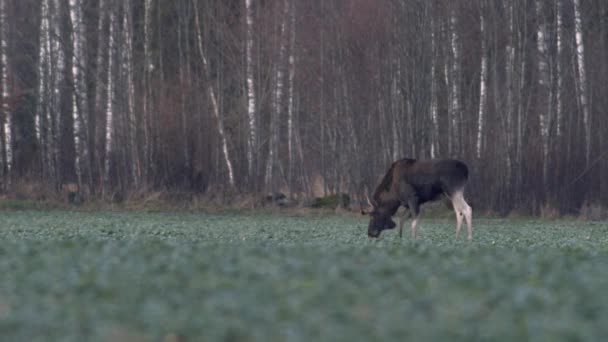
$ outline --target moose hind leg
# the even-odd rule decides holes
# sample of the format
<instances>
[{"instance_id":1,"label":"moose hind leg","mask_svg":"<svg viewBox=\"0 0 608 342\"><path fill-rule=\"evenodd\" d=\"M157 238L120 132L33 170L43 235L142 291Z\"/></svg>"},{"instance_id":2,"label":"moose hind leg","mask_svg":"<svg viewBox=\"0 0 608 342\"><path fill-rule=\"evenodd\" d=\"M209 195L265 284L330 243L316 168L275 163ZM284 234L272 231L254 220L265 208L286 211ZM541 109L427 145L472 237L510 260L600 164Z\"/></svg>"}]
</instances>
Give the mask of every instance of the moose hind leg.
<instances>
[{"instance_id":1,"label":"moose hind leg","mask_svg":"<svg viewBox=\"0 0 608 342\"><path fill-rule=\"evenodd\" d=\"M420 207L417 199L415 198L411 198L408 200L408 204L412 218L411 229L411 236L412 240L416 240L417 227L417 223L420 210Z\"/></svg>"},{"instance_id":2,"label":"moose hind leg","mask_svg":"<svg viewBox=\"0 0 608 342\"><path fill-rule=\"evenodd\" d=\"M408 215L408 211L406 207L406 211L400 216L399 225L399 237L402 238L402 233L404 224L407 219Z\"/></svg>"},{"instance_id":3,"label":"moose hind leg","mask_svg":"<svg viewBox=\"0 0 608 342\"><path fill-rule=\"evenodd\" d=\"M472 208L465 202L464 201L465 205L464 212L463 214L467 224L467 240L471 241L472 239Z\"/></svg>"},{"instance_id":4,"label":"moose hind leg","mask_svg":"<svg viewBox=\"0 0 608 342\"><path fill-rule=\"evenodd\" d=\"M463 194L463 190L457 190L451 197L457 221L456 234L456 238L458 238L462 223L463 216L467 224L467 239L470 240L472 239L472 210L465 200Z\"/></svg>"},{"instance_id":5,"label":"moose hind leg","mask_svg":"<svg viewBox=\"0 0 608 342\"><path fill-rule=\"evenodd\" d=\"M463 218L461 213L454 207L454 211L455 211L457 225L456 226L455 238L458 239L461 228Z\"/></svg>"}]
</instances>

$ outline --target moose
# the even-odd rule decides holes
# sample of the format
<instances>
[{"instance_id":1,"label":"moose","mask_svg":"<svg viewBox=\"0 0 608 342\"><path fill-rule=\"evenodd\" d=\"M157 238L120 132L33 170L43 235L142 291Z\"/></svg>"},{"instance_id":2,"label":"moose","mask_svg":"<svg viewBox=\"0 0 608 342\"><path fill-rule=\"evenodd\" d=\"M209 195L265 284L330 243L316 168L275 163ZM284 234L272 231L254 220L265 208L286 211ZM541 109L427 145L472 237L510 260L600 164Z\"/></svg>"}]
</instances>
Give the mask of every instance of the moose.
<instances>
[{"instance_id":1,"label":"moose","mask_svg":"<svg viewBox=\"0 0 608 342\"><path fill-rule=\"evenodd\" d=\"M371 199L366 196L372 207L370 214L371 218L368 227L368 237L373 238L378 238L384 229L394 229L396 225L392 218L401 205L408 209L412 218L411 229L411 238L416 240L416 230L420 207L424 203L438 200L444 198L453 209L456 215L456 240L458 238L464 217L467 225L467 240L472 240L472 210L465 200L463 194L468 178L468 167L464 162L450 159L441 159L419 160L406 158L393 162L380 184L376 189ZM399 236L402 236L403 225L406 218L404 214L399 221ZM362 214L366 213L362 209Z\"/></svg>"}]
</instances>

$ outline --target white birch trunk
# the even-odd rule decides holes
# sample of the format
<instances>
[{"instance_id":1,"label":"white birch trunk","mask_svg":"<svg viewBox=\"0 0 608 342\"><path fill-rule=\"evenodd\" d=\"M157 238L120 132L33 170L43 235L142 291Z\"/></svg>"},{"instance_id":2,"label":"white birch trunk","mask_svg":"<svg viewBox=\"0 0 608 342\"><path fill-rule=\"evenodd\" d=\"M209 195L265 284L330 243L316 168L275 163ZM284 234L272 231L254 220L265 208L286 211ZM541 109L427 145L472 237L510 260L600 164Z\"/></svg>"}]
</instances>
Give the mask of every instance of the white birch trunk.
<instances>
[{"instance_id":1,"label":"white birch trunk","mask_svg":"<svg viewBox=\"0 0 608 342\"><path fill-rule=\"evenodd\" d=\"M437 158L439 146L439 131L438 108L437 85L436 75L437 63L437 52L436 54L437 46L434 20L431 16L431 96L430 113L432 125L431 144L431 151L430 149L431 158Z\"/></svg>"},{"instance_id":2,"label":"white birch trunk","mask_svg":"<svg viewBox=\"0 0 608 342\"><path fill-rule=\"evenodd\" d=\"M137 122L135 110L135 88L133 58L133 34L132 30L133 20L132 5L131 0L123 0L123 41L126 45L123 50L124 58L124 67L126 71L127 99L128 140L131 159L131 175L134 187L139 188L139 180L141 172L139 161L139 151L137 141Z\"/></svg>"},{"instance_id":3,"label":"white birch trunk","mask_svg":"<svg viewBox=\"0 0 608 342\"><path fill-rule=\"evenodd\" d=\"M229 153L228 144L226 136L222 117L220 114L219 104L212 84L209 78L210 74L208 62L203 47L203 39L201 30L197 0L194 0L195 21L197 41L197 45L205 73L207 77L206 83L207 85L207 90L212 106L212 113L217 122L218 133L220 137L222 151L228 174L228 180L231 187L235 187L235 182L233 168Z\"/></svg>"},{"instance_id":4,"label":"white birch trunk","mask_svg":"<svg viewBox=\"0 0 608 342\"><path fill-rule=\"evenodd\" d=\"M514 12L513 3L509 2L507 5L506 12L508 13L509 31L508 41L506 49L506 60L505 71L507 87L506 92L506 133L505 131L506 137L507 151L506 155L507 169L507 178L509 183L511 180L512 160L513 132L513 116L515 107L513 94L514 90L515 57L514 28L513 19L514 21Z\"/></svg>"},{"instance_id":5,"label":"white birch trunk","mask_svg":"<svg viewBox=\"0 0 608 342\"><path fill-rule=\"evenodd\" d=\"M40 40L39 66L38 71L40 75L39 88L39 100L37 105L36 128L36 136L41 143L42 173L44 178L48 177L49 154L48 150L53 146L47 142L48 131L48 117L50 116L51 90L52 86L51 81L50 60L50 55L49 0L44 0L41 5ZM10 127L7 129L10 131Z\"/></svg>"},{"instance_id":6,"label":"white birch trunk","mask_svg":"<svg viewBox=\"0 0 608 342\"><path fill-rule=\"evenodd\" d=\"M257 177L257 132L257 120L256 97L255 88L254 67L253 50L254 42L253 35L254 31L253 22L253 17L252 0L245 0L246 10L246 63L247 97L247 112L249 131L247 146L248 171L250 179L256 177Z\"/></svg>"},{"instance_id":7,"label":"white birch trunk","mask_svg":"<svg viewBox=\"0 0 608 342\"><path fill-rule=\"evenodd\" d=\"M151 80L151 73L154 67L152 63L151 48L151 28L152 0L144 0L144 46L143 87L144 89L142 103L142 127L144 139L143 150L144 161L143 165L143 174L145 181L148 181L148 177L149 169L152 165L151 140L150 136L151 132L150 112L151 90L150 82Z\"/></svg>"},{"instance_id":8,"label":"white birch trunk","mask_svg":"<svg viewBox=\"0 0 608 342\"><path fill-rule=\"evenodd\" d=\"M450 119L449 146L450 154L460 153L458 144L456 142L459 138L459 124L458 119L460 115L459 81L459 69L460 53L458 43L459 39L456 26L457 22L456 15L454 12L450 18L450 29L451 35L450 44L452 52L452 60L450 74L450 92L449 96L450 100L449 111Z\"/></svg>"},{"instance_id":9,"label":"white birch trunk","mask_svg":"<svg viewBox=\"0 0 608 342\"><path fill-rule=\"evenodd\" d=\"M271 110L272 112L270 126L270 138L269 149L266 167L265 180L266 187L271 186L275 176L275 170L277 166L278 152L279 128L279 120L283 95L284 81L284 74L283 69L287 43L287 20L289 12L288 0L284 0L284 5L283 16L280 31L279 52L276 67L274 92L271 101Z\"/></svg>"},{"instance_id":10,"label":"white birch trunk","mask_svg":"<svg viewBox=\"0 0 608 342\"><path fill-rule=\"evenodd\" d=\"M5 190L9 180L7 176L10 169L10 148L11 144L10 139L10 115L8 115L6 100L9 94L7 74L7 64L8 60L6 50L7 52L7 29L8 27L6 23L7 19L6 12L6 0L0 0L0 67L1 65L0 73L1 91L0 95L2 99L0 103L0 139L3 139L0 143L0 151L2 166L2 173L1 175L5 181L3 185Z\"/></svg>"},{"instance_id":11,"label":"white birch trunk","mask_svg":"<svg viewBox=\"0 0 608 342\"><path fill-rule=\"evenodd\" d=\"M75 101L74 119L75 129L76 159L76 163L78 179L80 185L82 182L82 176L86 167L85 161L87 157L90 158L90 154L87 150L87 142L89 141L88 126L89 115L88 111L87 82L85 70L86 60L85 44L86 40L86 34L83 16L82 0L70 0L72 8L70 12L74 32L73 47L74 50L73 71ZM86 173L90 176L90 172Z\"/></svg>"},{"instance_id":12,"label":"white birch trunk","mask_svg":"<svg viewBox=\"0 0 608 342\"><path fill-rule=\"evenodd\" d=\"M288 96L288 116L287 120L288 128L288 184L291 197L293 190L294 156L294 95L295 61L295 8L296 4L292 2L292 8L289 16L290 20L290 51L289 55Z\"/></svg>"},{"instance_id":13,"label":"white birch trunk","mask_svg":"<svg viewBox=\"0 0 608 342\"><path fill-rule=\"evenodd\" d=\"M46 32L48 33L47 40L49 54L48 67L50 70L50 75L48 87L49 95L48 99L50 104L48 114L48 125L50 133L47 143L49 148L49 154L51 177L57 180L57 170L59 163L59 100L58 102L60 84L62 75L61 70L62 52L58 43L57 39L60 35L57 15L58 7L55 0L48 0L47 5L48 15Z\"/></svg>"},{"instance_id":14,"label":"white birch trunk","mask_svg":"<svg viewBox=\"0 0 608 342\"><path fill-rule=\"evenodd\" d=\"M556 0L556 43L557 47L556 68L556 73L557 81L555 93L556 93L556 133L559 142L563 134L563 115L562 92L563 83L562 66L563 44L563 9L562 0Z\"/></svg>"},{"instance_id":15,"label":"white birch trunk","mask_svg":"<svg viewBox=\"0 0 608 342\"><path fill-rule=\"evenodd\" d=\"M108 48L108 59L107 82L107 89L106 120L106 134L105 147L104 170L104 194L110 180L110 174L114 134L114 85L114 75L113 71L114 67L114 51L116 43L114 35L116 30L116 19L112 9L109 18L109 31L108 35L109 39Z\"/></svg>"},{"instance_id":16,"label":"white birch trunk","mask_svg":"<svg viewBox=\"0 0 608 342\"><path fill-rule=\"evenodd\" d=\"M98 25L97 29L98 35L98 43L96 55L96 62L97 68L95 78L95 101L94 106L95 114L91 120L95 120L94 131L91 131L91 149L96 154L90 166L91 170L94 170L96 174L95 181L102 184L103 171L102 166L105 148L106 125L107 98L104 102L104 96L108 89L104 86L107 75L104 72L104 63L107 50L106 39L110 39L104 33L104 28L107 22L108 18L106 14L107 0L100 0L98 8L99 14ZM95 184L98 186L101 184Z\"/></svg>"},{"instance_id":17,"label":"white birch trunk","mask_svg":"<svg viewBox=\"0 0 608 342\"><path fill-rule=\"evenodd\" d=\"M538 111L542 144L543 162L543 181L546 186L548 172L549 142L549 131L551 123L551 85L549 65L548 46L547 42L548 36L547 25L544 16L544 9L541 0L535 2L538 23L537 32L537 51L538 77L538 94L537 98L538 104Z\"/></svg>"},{"instance_id":18,"label":"white birch trunk","mask_svg":"<svg viewBox=\"0 0 608 342\"><path fill-rule=\"evenodd\" d=\"M580 4L580 0L574 0L575 28L576 56L578 75L578 86L577 90L581 108L583 115L583 122L585 130L585 150L586 164L588 165L590 160L591 140L591 123L588 105L587 88L587 80L585 64L585 56L583 36L582 19Z\"/></svg>"},{"instance_id":19,"label":"white birch trunk","mask_svg":"<svg viewBox=\"0 0 608 342\"><path fill-rule=\"evenodd\" d=\"M487 93L488 71L488 57L486 51L486 41L485 36L486 32L485 23L485 19L483 14L483 10L481 10L480 18L481 42L481 60L480 83L480 88L477 131L476 152L477 158L481 158L482 152L482 146L484 126L485 113Z\"/></svg>"}]
</instances>

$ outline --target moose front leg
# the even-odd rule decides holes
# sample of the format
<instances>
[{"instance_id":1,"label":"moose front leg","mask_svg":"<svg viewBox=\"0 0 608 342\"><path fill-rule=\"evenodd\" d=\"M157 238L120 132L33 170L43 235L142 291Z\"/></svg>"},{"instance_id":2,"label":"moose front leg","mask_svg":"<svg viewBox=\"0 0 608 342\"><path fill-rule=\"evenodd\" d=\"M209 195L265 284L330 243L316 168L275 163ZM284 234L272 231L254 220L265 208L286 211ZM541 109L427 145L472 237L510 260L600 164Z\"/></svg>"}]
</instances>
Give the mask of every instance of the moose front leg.
<instances>
[{"instance_id":1,"label":"moose front leg","mask_svg":"<svg viewBox=\"0 0 608 342\"><path fill-rule=\"evenodd\" d=\"M414 240L416 239L417 227L417 222L420 209L419 203L416 197L412 197L408 200L408 204L412 218L411 229L411 239Z\"/></svg>"},{"instance_id":2,"label":"moose front leg","mask_svg":"<svg viewBox=\"0 0 608 342\"><path fill-rule=\"evenodd\" d=\"M405 207L405 210L400 217L399 226L399 237L402 238L402 233L404 224L407 219L411 217L411 212L410 214L409 209L406 205Z\"/></svg>"}]
</instances>

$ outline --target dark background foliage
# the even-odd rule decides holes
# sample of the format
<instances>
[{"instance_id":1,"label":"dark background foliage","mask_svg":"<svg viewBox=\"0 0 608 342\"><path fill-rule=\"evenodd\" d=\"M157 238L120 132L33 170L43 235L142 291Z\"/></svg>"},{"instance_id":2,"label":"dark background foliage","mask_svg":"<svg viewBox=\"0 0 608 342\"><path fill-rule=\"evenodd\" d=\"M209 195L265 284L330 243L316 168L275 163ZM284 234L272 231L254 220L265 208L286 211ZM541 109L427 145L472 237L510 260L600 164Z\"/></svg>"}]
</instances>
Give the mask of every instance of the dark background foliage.
<instances>
[{"instance_id":1,"label":"dark background foliage","mask_svg":"<svg viewBox=\"0 0 608 342\"><path fill-rule=\"evenodd\" d=\"M373 188L393 160L403 157L426 158L457 158L468 162L472 173L468 194L476 209L507 213L515 210L538 215L547 206L563 213L576 213L583 205L608 205L608 158L605 138L608 102L608 4L602 0L445 1L393 0L344 0L340 1L254 0L1 0L2 107L0 133L3 191L11 193L21 184L40 183L47 191L61 192L67 184L75 184L90 197L106 197L135 191L252 192L281 191L296 197L346 192L357 196Z\"/></svg>"}]
</instances>

